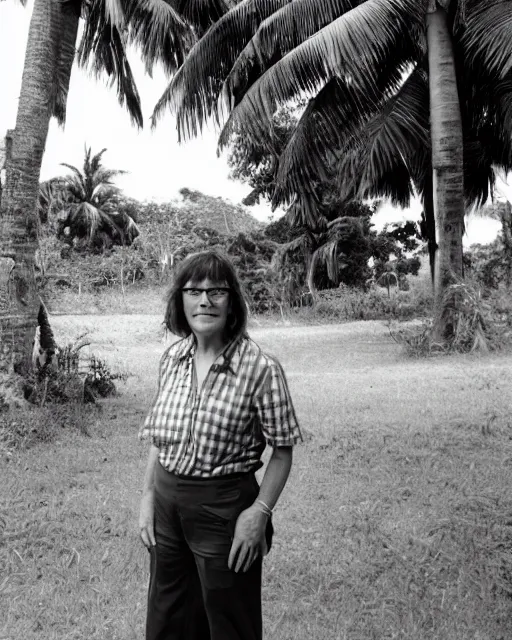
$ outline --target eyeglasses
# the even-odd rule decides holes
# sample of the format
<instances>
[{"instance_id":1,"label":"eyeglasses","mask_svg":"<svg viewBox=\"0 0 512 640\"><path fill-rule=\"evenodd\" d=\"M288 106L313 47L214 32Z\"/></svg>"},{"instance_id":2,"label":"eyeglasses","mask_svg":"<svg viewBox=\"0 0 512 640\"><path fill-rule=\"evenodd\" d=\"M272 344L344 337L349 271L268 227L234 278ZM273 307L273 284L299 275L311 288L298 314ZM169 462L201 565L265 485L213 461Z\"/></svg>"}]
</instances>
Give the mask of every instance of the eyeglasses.
<instances>
[{"instance_id":1,"label":"eyeglasses","mask_svg":"<svg viewBox=\"0 0 512 640\"><path fill-rule=\"evenodd\" d=\"M207 294L208 300L219 301L225 298L229 293L230 289L226 287L208 288L200 288L189 287L181 289L183 293L192 298L200 298L203 292Z\"/></svg>"}]
</instances>

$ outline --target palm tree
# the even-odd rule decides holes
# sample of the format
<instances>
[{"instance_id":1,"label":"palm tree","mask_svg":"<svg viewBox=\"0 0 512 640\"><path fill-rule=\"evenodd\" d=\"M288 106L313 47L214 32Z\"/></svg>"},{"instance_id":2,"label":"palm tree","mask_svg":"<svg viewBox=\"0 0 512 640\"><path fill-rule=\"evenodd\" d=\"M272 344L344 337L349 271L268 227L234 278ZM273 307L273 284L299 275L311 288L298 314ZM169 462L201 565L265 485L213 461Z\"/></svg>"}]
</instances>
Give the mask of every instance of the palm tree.
<instances>
[{"instance_id":1,"label":"palm tree","mask_svg":"<svg viewBox=\"0 0 512 640\"><path fill-rule=\"evenodd\" d=\"M319 166L339 166L346 141L394 100L408 77L424 68L428 72L429 144L423 151L428 157L389 156L390 144L383 148L373 162L392 161L423 186L427 221L435 214L436 243L435 300L436 340L444 340L447 322L443 309L444 292L454 278L462 276L462 240L465 206L464 193L463 116L466 111L474 129L483 140L482 114L495 119L493 133L504 149L510 128L512 77L510 62L512 46L506 30L512 16L512 5L505 0L292 0L244 0L215 23L191 51L154 110L154 123L167 105L176 111L181 136L196 135L210 115L222 123L229 114L220 138L221 147L236 133L272 147L271 117L279 106L308 94L314 98L297 127L298 135L307 128L308 120L315 121L317 136L300 145L292 138L290 152L281 162L281 182L276 192L276 202L293 202L300 198L304 215L315 221L314 181ZM496 100L488 114L483 107L490 94ZM285 170L293 157L295 172ZM404 136L394 142L400 146L407 142ZM474 109L464 108L473 100ZM503 164L510 164L509 154Z\"/></svg>"},{"instance_id":2,"label":"palm tree","mask_svg":"<svg viewBox=\"0 0 512 640\"><path fill-rule=\"evenodd\" d=\"M101 159L106 150L102 150L93 156L90 148L85 148L85 158L82 171L72 165L61 163L73 173L52 182L56 187L57 192L54 196L53 209L58 221L58 235L65 235L71 244L76 239L81 247L102 250L115 244L122 245L130 245L139 234L139 230L133 218L124 212L116 210L117 197L121 191L113 182L114 177L125 173L124 171L107 169L102 165ZM43 183L39 198L46 196L47 188Z\"/></svg>"},{"instance_id":3,"label":"palm tree","mask_svg":"<svg viewBox=\"0 0 512 640\"><path fill-rule=\"evenodd\" d=\"M134 122L142 127L140 100L125 51L130 43L137 45L149 71L158 59L163 62L167 71L172 73L180 66L196 35L201 33L228 8L222 0L175 0L169 3L161 0L34 0L15 129L6 133L6 177L0 205L0 342L0 375L13 370L25 373L30 367L30 357L40 303L34 279L34 262L37 245L37 205L40 171L50 120L53 115L63 124L71 70L76 52L76 43L80 17L84 18L85 26L77 54L80 65L90 64L96 73L106 73L116 85L120 103L125 104Z\"/></svg>"},{"instance_id":4,"label":"palm tree","mask_svg":"<svg viewBox=\"0 0 512 640\"><path fill-rule=\"evenodd\" d=\"M328 279L335 284L339 284L341 271L349 266L347 256L342 249L350 237L353 245L355 237L359 246L364 245L367 241L364 230L364 219L356 216L341 216L327 223L324 230L313 232L306 230L302 235L280 247L275 262L275 267L280 268L286 255L295 251L300 248L306 259L306 282L313 301L317 298L317 289L315 278L319 267L323 267L326 271Z\"/></svg>"},{"instance_id":5,"label":"palm tree","mask_svg":"<svg viewBox=\"0 0 512 640\"><path fill-rule=\"evenodd\" d=\"M372 198L387 197L396 205L409 207L413 189L420 194L424 208L422 224L424 236L428 241L432 275L434 280L435 235L431 157L428 82L427 71L418 67L404 83L398 92L382 111L367 121L347 139L339 155L338 176L342 197ZM512 137L505 134L507 125L497 111L498 101L493 93L487 93L484 101L476 102L471 95L471 88L461 84L461 103L463 130L464 184L465 205L467 210L478 208L492 195L498 168L506 172L512 169ZM288 158L298 157L296 148L291 155L293 144L287 150ZM304 135L294 144L306 145L306 139ZM314 127L310 126L306 135L314 135ZM288 170L293 174L294 166L288 166Z\"/></svg>"}]
</instances>

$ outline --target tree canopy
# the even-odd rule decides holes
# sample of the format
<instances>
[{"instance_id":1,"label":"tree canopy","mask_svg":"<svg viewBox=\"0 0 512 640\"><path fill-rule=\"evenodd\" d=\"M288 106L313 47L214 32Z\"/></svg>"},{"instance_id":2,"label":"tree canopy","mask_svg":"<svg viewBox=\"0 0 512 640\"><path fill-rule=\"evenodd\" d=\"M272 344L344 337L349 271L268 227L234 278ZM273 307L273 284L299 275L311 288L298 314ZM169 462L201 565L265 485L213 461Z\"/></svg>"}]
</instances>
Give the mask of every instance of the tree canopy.
<instances>
[{"instance_id":1,"label":"tree canopy","mask_svg":"<svg viewBox=\"0 0 512 640\"><path fill-rule=\"evenodd\" d=\"M274 205L294 203L300 196L303 216L317 216L318 195L315 187L333 168L347 196L385 196L401 206L407 206L414 191L425 197L431 176L427 48L425 26L427 0L293 0L244 0L218 20L193 48L154 110L156 119L168 105L176 112L180 134L184 137L196 135L209 117L224 125L220 139L221 147L237 135L260 151L264 147L280 161L273 196ZM511 19L511 4L502 0L453 0L449 3L449 21L454 44L464 131L466 204L485 202L494 184L494 165L509 169L512 165L510 102L512 71L508 61L512 53L504 24ZM312 97L283 150L280 121L273 118L278 108L291 100L301 100L308 95Z\"/></svg>"}]
</instances>

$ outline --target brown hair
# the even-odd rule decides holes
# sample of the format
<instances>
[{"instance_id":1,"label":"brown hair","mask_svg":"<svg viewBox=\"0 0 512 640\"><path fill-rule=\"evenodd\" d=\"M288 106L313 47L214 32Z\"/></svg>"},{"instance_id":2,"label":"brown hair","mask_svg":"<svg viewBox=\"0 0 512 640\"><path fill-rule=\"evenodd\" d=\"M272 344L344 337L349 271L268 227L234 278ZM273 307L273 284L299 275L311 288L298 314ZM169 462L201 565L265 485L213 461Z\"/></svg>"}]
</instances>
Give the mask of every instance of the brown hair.
<instances>
[{"instance_id":1,"label":"brown hair","mask_svg":"<svg viewBox=\"0 0 512 640\"><path fill-rule=\"evenodd\" d=\"M189 255L179 266L167 297L167 303L164 321L165 326L173 333L181 337L187 337L192 333L184 312L182 293L182 288L189 282L198 283L206 279L219 283L225 283L230 289L230 309L227 320L225 339L229 341L246 334L247 320L248 311L242 289L234 267L228 258L214 249Z\"/></svg>"}]
</instances>

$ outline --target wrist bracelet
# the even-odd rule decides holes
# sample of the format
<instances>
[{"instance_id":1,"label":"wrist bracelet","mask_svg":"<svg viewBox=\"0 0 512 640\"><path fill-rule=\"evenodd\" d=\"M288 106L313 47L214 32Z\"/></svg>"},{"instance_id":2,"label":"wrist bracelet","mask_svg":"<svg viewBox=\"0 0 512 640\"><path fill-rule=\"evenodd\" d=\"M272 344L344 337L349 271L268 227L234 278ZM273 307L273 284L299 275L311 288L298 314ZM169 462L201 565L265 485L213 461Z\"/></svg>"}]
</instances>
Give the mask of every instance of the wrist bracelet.
<instances>
[{"instance_id":1,"label":"wrist bracelet","mask_svg":"<svg viewBox=\"0 0 512 640\"><path fill-rule=\"evenodd\" d=\"M259 499L258 498L255 502L263 507L261 511L270 517L272 516L273 512L273 511L266 503Z\"/></svg>"}]
</instances>

